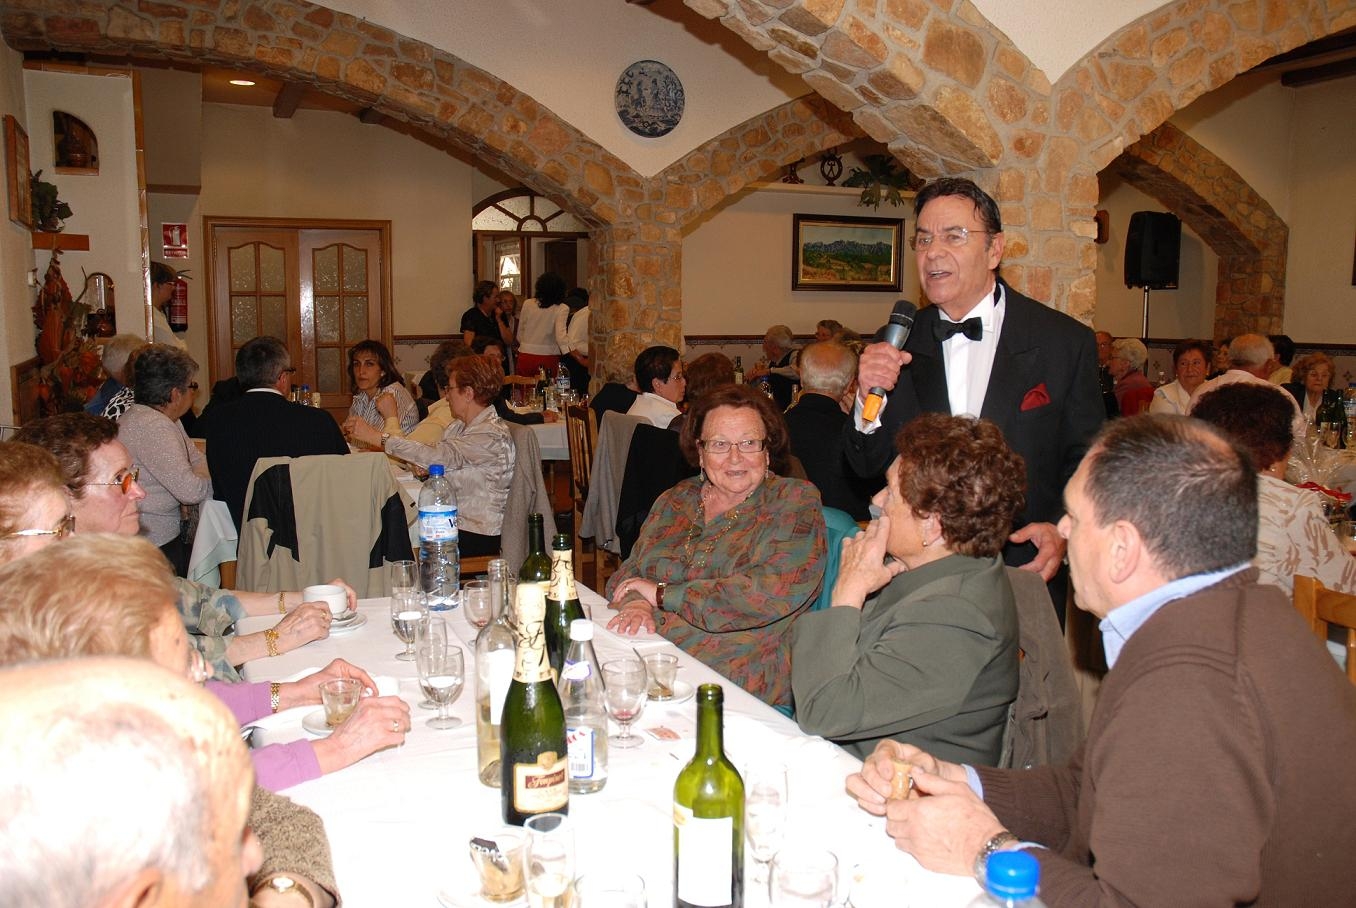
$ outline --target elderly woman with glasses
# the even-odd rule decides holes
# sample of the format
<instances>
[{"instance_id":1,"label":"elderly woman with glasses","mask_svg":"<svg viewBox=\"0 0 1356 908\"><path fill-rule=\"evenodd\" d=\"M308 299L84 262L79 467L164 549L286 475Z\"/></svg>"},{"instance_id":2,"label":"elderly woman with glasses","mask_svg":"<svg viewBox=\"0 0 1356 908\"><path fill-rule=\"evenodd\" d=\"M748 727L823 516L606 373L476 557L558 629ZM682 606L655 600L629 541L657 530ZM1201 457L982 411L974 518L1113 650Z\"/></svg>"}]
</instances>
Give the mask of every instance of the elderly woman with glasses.
<instances>
[{"instance_id":1,"label":"elderly woman with glasses","mask_svg":"<svg viewBox=\"0 0 1356 908\"><path fill-rule=\"evenodd\" d=\"M873 498L881 513L863 532L843 545L840 568L832 588L831 607L802 617L794 627L791 674L798 723L804 731L829 738L861 758L871 754L879 741L890 738L960 762L997 765L1008 711L1018 692L1018 622L1015 600L1000 554L1024 501L1025 467L992 422L930 413L913 420L896 435L897 458L887 471L887 487Z\"/></svg>"},{"instance_id":2,"label":"elderly woman with glasses","mask_svg":"<svg viewBox=\"0 0 1356 908\"><path fill-rule=\"evenodd\" d=\"M694 402L680 434L680 445L688 461L701 467L701 476L685 480L659 496L630 556L610 579L607 592L616 615L607 626L623 634L656 631L771 705L790 705L789 648L791 623L817 595L824 575L825 529L819 492L810 483L776 475L788 465L789 441L785 421L770 400L745 384L718 387Z\"/></svg>"},{"instance_id":3,"label":"elderly woman with glasses","mask_svg":"<svg viewBox=\"0 0 1356 908\"><path fill-rule=\"evenodd\" d=\"M66 492L58 463L50 453L33 445L9 442L0 444L0 564L22 557L44 546L51 541L63 539L74 530L74 522L70 499Z\"/></svg>"},{"instance_id":4,"label":"elderly woman with glasses","mask_svg":"<svg viewBox=\"0 0 1356 908\"><path fill-rule=\"evenodd\" d=\"M0 594L7 606L0 613L0 666L25 661L93 656L119 656L148 660L205 685L244 724L269 713L271 696L275 709L319 704L319 683L336 678L353 678L373 689L370 676L342 660L335 660L323 669L291 683L227 684L212 681L198 653L189 646L174 607L175 583L163 558L144 539L92 533L0 568ZM327 738L254 748L250 752L261 791L255 791L250 823L264 844L264 866L252 881L252 888L263 888L271 875L284 873L309 890L311 905L333 905L337 891L322 823L311 812L269 793L296 781L291 771L295 764L318 767L308 778L343 767L382 747L401 743L409 726L409 708L397 697L363 697L354 713ZM90 608L98 611L100 621L88 620ZM87 579L96 574L100 582L92 587Z\"/></svg>"},{"instance_id":5,"label":"elderly woman with glasses","mask_svg":"<svg viewBox=\"0 0 1356 908\"><path fill-rule=\"evenodd\" d=\"M199 367L186 352L164 344L152 344L142 350L134 361L132 381L135 401L119 419L119 437L130 453L146 496L140 508L141 532L163 551L178 575L185 577L196 523L196 506L214 495L206 458L188 437L179 421L191 408L198 386L194 379Z\"/></svg>"},{"instance_id":6,"label":"elderly woman with glasses","mask_svg":"<svg viewBox=\"0 0 1356 908\"><path fill-rule=\"evenodd\" d=\"M176 578L177 606L192 643L204 654L218 678L233 680L240 678L234 667L246 661L287 652L328 635L332 617L327 604L303 602L300 592L258 593L214 589L183 578ZM61 470L61 484L51 488L67 493L78 532L138 535L139 505L147 496L128 450L119 439L119 423L81 412L62 414L30 422L18 432L14 442L0 443L0 448L23 442L54 454ZM234 623L246 615L275 615L283 616L275 627L255 634L225 636ZM7 486L0 488L0 501L8 500L17 493ZM351 606L357 604L354 592L345 585ZM54 537L35 537L51 542Z\"/></svg>"}]
</instances>

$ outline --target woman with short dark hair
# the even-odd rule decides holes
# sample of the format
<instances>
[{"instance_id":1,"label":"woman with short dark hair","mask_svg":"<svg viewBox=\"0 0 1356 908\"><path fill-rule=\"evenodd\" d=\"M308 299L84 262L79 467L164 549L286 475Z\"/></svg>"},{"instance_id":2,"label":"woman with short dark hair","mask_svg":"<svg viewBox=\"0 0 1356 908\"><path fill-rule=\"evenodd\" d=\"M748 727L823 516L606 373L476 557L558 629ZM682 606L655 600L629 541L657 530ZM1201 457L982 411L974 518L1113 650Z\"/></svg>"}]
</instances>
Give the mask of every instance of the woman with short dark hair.
<instances>
[{"instance_id":1,"label":"woman with short dark hair","mask_svg":"<svg viewBox=\"0 0 1356 908\"><path fill-rule=\"evenodd\" d=\"M1210 353L1207 345L1204 341L1187 339L1177 344L1173 352L1174 381L1155 389L1148 412L1183 415L1188 412L1191 395L1205 380L1210 361Z\"/></svg>"},{"instance_id":2,"label":"woman with short dark hair","mask_svg":"<svg viewBox=\"0 0 1356 908\"><path fill-rule=\"evenodd\" d=\"M928 413L903 427L895 440L898 457L887 473L887 487L872 500L882 511L863 533L845 542L830 608L800 617L793 631L791 676L799 725L808 733L826 736L858 756L869 755L881 739L892 738L959 762L997 765L1009 707L1018 692L1018 628L1015 598L1000 555L1024 502L1025 466L990 421Z\"/></svg>"},{"instance_id":3,"label":"woman with short dark hair","mask_svg":"<svg viewBox=\"0 0 1356 908\"><path fill-rule=\"evenodd\" d=\"M716 388L694 402L679 437L683 452L702 474L680 482L657 499L631 554L609 581L607 593L616 615L607 626L625 635L655 630L770 705L789 706L789 633L794 617L805 610L818 592L824 572L825 530L819 493L809 482L777 476L789 457L788 433L782 416L765 396L744 384Z\"/></svg>"},{"instance_id":4,"label":"woman with short dark hair","mask_svg":"<svg viewBox=\"0 0 1356 908\"><path fill-rule=\"evenodd\" d=\"M146 496L140 507L140 531L166 555L178 576L186 576L196 522L197 505L213 496L213 488L205 456L190 440L179 420L190 409L199 386L194 379L199 367L186 352L164 344L151 344L140 351L133 364L132 384L135 401L120 418L118 436L131 454Z\"/></svg>"}]
</instances>

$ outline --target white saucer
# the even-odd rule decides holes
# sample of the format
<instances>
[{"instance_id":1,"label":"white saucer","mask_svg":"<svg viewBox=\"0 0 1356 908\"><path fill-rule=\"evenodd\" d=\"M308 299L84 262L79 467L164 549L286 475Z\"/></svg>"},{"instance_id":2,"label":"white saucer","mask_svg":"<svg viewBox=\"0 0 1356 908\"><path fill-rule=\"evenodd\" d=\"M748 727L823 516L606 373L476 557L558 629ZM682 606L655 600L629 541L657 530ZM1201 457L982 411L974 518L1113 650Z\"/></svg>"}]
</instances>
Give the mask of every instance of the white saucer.
<instances>
[{"instance_id":1,"label":"white saucer","mask_svg":"<svg viewBox=\"0 0 1356 908\"><path fill-rule=\"evenodd\" d=\"M672 705L682 703L692 698L695 692L695 688L689 683L682 681L675 681L673 685L673 696L667 699L662 700L649 696L649 702L665 705Z\"/></svg>"},{"instance_id":2,"label":"white saucer","mask_svg":"<svg viewBox=\"0 0 1356 908\"><path fill-rule=\"evenodd\" d=\"M506 902L491 902L480 895L478 882L474 891L469 890L467 882L446 885L437 892L437 899L444 908L522 908L527 905L526 890L519 898Z\"/></svg>"},{"instance_id":3,"label":"white saucer","mask_svg":"<svg viewBox=\"0 0 1356 908\"><path fill-rule=\"evenodd\" d=\"M333 616L332 621L332 625L346 625L351 623L357 618L359 614L356 609L352 609L338 616Z\"/></svg>"},{"instance_id":4,"label":"white saucer","mask_svg":"<svg viewBox=\"0 0 1356 908\"><path fill-rule=\"evenodd\" d=\"M322 738L327 737L335 730L327 724L323 708L307 714L302 721L302 726L308 733Z\"/></svg>"},{"instance_id":5,"label":"white saucer","mask_svg":"<svg viewBox=\"0 0 1356 908\"><path fill-rule=\"evenodd\" d=\"M346 623L341 624L337 622L332 623L330 629L330 635L345 634L351 632L365 625L368 620L367 616L363 614L357 614L354 619Z\"/></svg>"}]
</instances>

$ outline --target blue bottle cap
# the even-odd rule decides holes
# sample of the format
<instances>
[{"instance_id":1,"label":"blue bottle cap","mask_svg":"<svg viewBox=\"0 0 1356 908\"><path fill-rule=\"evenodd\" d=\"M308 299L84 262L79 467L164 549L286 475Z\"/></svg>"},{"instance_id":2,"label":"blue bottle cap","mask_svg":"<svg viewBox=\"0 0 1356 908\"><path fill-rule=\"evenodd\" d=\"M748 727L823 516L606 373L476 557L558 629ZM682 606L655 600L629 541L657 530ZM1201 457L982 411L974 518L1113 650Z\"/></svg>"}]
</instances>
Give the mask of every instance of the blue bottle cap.
<instances>
[{"instance_id":1,"label":"blue bottle cap","mask_svg":"<svg viewBox=\"0 0 1356 908\"><path fill-rule=\"evenodd\" d=\"M445 471L444 469L444 465L440 464L432 464L429 468L429 473L430 477L443 476Z\"/></svg>"},{"instance_id":2,"label":"blue bottle cap","mask_svg":"<svg viewBox=\"0 0 1356 908\"><path fill-rule=\"evenodd\" d=\"M990 854L986 867L986 888L991 895L1018 899L1035 897L1038 885L1040 865L1037 859L1024 851L1001 851Z\"/></svg>"}]
</instances>

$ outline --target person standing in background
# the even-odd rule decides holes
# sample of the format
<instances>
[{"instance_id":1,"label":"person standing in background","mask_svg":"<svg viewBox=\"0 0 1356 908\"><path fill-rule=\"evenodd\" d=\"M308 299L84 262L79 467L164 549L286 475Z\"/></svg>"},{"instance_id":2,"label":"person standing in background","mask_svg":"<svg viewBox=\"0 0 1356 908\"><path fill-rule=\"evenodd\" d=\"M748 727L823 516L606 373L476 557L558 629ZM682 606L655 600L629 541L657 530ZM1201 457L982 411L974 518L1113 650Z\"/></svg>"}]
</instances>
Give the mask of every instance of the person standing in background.
<instances>
[{"instance_id":1,"label":"person standing in background","mask_svg":"<svg viewBox=\"0 0 1356 908\"><path fill-rule=\"evenodd\" d=\"M545 369L549 380L560 363L560 353L568 347L567 328L568 309L564 304L566 288L562 279L554 272L543 272L534 285L535 296L523 301L518 332L519 351L517 358L517 375L535 376L539 369Z\"/></svg>"},{"instance_id":2,"label":"person standing in background","mask_svg":"<svg viewBox=\"0 0 1356 908\"><path fill-rule=\"evenodd\" d=\"M585 288L577 287L570 291L566 298L565 303L569 311L567 319L567 342L563 351L563 361L570 375L572 390L587 395L590 382L589 333L590 318L589 293Z\"/></svg>"},{"instance_id":3,"label":"person standing in background","mask_svg":"<svg viewBox=\"0 0 1356 908\"><path fill-rule=\"evenodd\" d=\"M483 337L506 343L511 335L503 318L493 281L481 281L476 284L473 293L473 306L467 309L461 318L460 327L463 342L467 349L471 348L477 338Z\"/></svg>"},{"instance_id":4,"label":"person standing in background","mask_svg":"<svg viewBox=\"0 0 1356 908\"><path fill-rule=\"evenodd\" d=\"M171 329L168 319L168 308L173 297L178 275L175 270L160 262L151 262L150 269L153 334L152 342L169 344L187 352L187 345L179 335Z\"/></svg>"}]
</instances>

